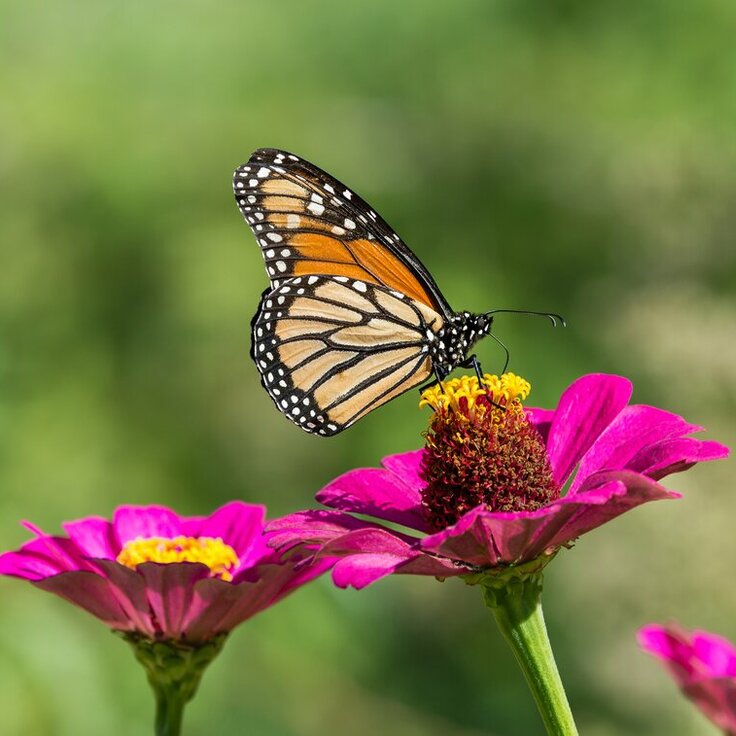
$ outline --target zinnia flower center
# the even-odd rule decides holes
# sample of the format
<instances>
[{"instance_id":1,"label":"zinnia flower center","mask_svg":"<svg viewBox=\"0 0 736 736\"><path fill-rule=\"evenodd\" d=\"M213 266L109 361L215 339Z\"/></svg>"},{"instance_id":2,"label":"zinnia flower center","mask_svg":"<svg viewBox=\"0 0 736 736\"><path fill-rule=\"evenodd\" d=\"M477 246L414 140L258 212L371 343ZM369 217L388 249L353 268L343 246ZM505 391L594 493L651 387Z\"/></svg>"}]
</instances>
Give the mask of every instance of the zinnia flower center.
<instances>
[{"instance_id":1,"label":"zinnia flower center","mask_svg":"<svg viewBox=\"0 0 736 736\"><path fill-rule=\"evenodd\" d=\"M454 523L466 512L482 504L492 511L531 511L546 505L560 496L560 489L554 481L542 437L526 417L521 403L529 394L531 387L526 380L510 372L500 376L486 374L480 386L476 376L464 376L432 387L423 392L420 406L430 406L435 411L426 435L426 446L421 473L427 485L422 494L422 504L426 519L437 530Z\"/></svg>"},{"instance_id":2,"label":"zinnia flower center","mask_svg":"<svg viewBox=\"0 0 736 736\"><path fill-rule=\"evenodd\" d=\"M218 577L225 581L232 581L232 570L238 566L239 560L233 548L223 542L221 538L177 536L173 538L158 537L142 538L127 541L116 558L119 563L134 569L144 562L170 563L185 562L195 562L204 564L209 568L213 577Z\"/></svg>"}]
</instances>

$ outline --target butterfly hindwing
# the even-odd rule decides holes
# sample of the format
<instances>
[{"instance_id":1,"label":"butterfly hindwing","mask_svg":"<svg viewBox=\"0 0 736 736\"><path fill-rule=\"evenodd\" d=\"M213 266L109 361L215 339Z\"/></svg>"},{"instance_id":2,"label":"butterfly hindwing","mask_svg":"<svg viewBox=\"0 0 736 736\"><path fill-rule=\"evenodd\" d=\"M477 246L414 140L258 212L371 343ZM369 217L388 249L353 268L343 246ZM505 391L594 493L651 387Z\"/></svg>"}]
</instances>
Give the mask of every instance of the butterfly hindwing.
<instances>
[{"instance_id":1,"label":"butterfly hindwing","mask_svg":"<svg viewBox=\"0 0 736 736\"><path fill-rule=\"evenodd\" d=\"M252 355L260 373L262 383L281 412L306 431L324 436L335 435L376 407L426 380L432 372L429 348L430 339L443 325L443 317L432 308L397 291L342 276L332 277L311 275L284 280L263 295L259 309L252 323Z\"/></svg>"},{"instance_id":2,"label":"butterfly hindwing","mask_svg":"<svg viewBox=\"0 0 736 736\"><path fill-rule=\"evenodd\" d=\"M340 276L397 291L449 318L452 311L428 271L381 217L360 197L333 177L312 164L292 154L274 149L259 149L234 174L234 192L239 208L255 235L264 256L267 271L273 288L290 278L314 275Z\"/></svg>"}]
</instances>

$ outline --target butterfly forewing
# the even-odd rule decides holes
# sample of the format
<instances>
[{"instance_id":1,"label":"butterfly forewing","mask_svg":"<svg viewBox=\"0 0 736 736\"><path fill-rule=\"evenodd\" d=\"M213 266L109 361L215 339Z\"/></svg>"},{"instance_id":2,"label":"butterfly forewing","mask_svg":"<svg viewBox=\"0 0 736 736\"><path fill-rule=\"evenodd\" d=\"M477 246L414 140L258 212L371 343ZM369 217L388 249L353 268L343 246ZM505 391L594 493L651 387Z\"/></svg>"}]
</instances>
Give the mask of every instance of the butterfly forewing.
<instances>
[{"instance_id":1,"label":"butterfly forewing","mask_svg":"<svg viewBox=\"0 0 736 736\"><path fill-rule=\"evenodd\" d=\"M284 280L264 294L252 325L252 354L261 375L262 383L281 412L306 431L324 436L335 435L376 407L426 380L433 371L428 351L429 340L443 325L443 317L431 307L392 289L343 276L329 277L311 275Z\"/></svg>"},{"instance_id":2,"label":"butterfly forewing","mask_svg":"<svg viewBox=\"0 0 736 736\"><path fill-rule=\"evenodd\" d=\"M448 318L452 311L427 270L380 216L354 192L315 166L292 154L274 149L259 149L234 174L234 192L240 210L253 231L261 248L273 288L291 278L314 275L339 276L396 291Z\"/></svg>"}]
</instances>

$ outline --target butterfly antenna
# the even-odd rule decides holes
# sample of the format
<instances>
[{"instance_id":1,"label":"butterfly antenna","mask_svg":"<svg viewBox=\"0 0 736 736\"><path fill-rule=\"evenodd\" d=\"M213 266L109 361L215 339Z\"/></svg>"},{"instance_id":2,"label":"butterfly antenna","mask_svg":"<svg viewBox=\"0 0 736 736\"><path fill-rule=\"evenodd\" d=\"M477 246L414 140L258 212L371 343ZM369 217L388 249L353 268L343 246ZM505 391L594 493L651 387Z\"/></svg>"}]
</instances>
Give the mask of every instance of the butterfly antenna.
<instances>
[{"instance_id":1,"label":"butterfly antenna","mask_svg":"<svg viewBox=\"0 0 736 736\"><path fill-rule=\"evenodd\" d=\"M553 326L555 327L559 324L563 327L567 326L564 318L560 315L556 313L540 312L527 310L505 309L498 309L485 313L486 317L501 313L520 314L525 315L546 317L551 321Z\"/></svg>"},{"instance_id":2,"label":"butterfly antenna","mask_svg":"<svg viewBox=\"0 0 736 736\"><path fill-rule=\"evenodd\" d=\"M503 368L500 375L506 373L510 360L510 353L508 347L492 332L488 332L489 336L504 350L505 356L505 360Z\"/></svg>"}]
</instances>

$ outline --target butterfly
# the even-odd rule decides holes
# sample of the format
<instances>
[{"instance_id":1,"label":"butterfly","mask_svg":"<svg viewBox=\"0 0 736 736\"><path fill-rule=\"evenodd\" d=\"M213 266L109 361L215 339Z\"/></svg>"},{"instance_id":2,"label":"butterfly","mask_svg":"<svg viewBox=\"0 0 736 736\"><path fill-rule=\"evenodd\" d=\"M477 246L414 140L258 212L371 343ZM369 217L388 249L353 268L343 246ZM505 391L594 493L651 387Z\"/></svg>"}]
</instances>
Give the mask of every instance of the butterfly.
<instances>
[{"instance_id":1,"label":"butterfly","mask_svg":"<svg viewBox=\"0 0 736 736\"><path fill-rule=\"evenodd\" d=\"M252 357L261 376L261 382L279 410L300 428L318 436L334 436L389 400L434 376L441 381L456 367L479 367L475 356L468 357L469 349L490 332L494 315L453 311L429 272L386 222L356 193L314 165L287 151L261 148L236 170L232 179L235 198L260 247L270 281L252 321ZM557 315L544 314L555 322Z\"/></svg>"}]
</instances>

